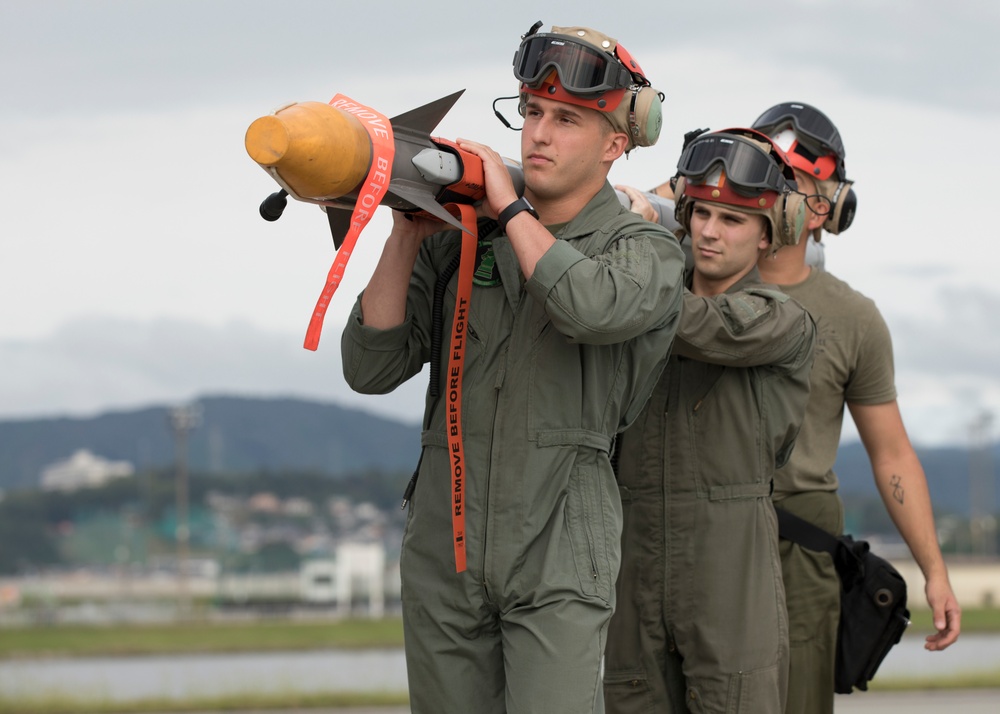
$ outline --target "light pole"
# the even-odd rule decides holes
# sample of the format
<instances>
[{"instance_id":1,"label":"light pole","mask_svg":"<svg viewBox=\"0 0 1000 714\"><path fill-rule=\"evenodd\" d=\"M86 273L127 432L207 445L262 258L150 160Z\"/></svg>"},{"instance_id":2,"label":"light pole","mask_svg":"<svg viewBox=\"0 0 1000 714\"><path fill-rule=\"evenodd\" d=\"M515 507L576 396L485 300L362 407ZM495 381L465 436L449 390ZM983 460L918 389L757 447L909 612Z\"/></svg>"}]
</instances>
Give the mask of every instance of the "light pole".
<instances>
[{"instance_id":1,"label":"light pole","mask_svg":"<svg viewBox=\"0 0 1000 714\"><path fill-rule=\"evenodd\" d=\"M189 603L189 598L185 565L189 555L188 492L188 433L199 423L200 411L197 405L186 405L169 410L169 419L174 438L175 452L176 504L177 519L175 535L176 541L178 606L181 611L185 611Z\"/></svg>"},{"instance_id":2,"label":"light pole","mask_svg":"<svg viewBox=\"0 0 1000 714\"><path fill-rule=\"evenodd\" d=\"M993 413L984 409L970 424L970 527L973 555L992 556L996 554L995 482L992 454L993 441L992 436L992 427L994 419Z\"/></svg>"}]
</instances>

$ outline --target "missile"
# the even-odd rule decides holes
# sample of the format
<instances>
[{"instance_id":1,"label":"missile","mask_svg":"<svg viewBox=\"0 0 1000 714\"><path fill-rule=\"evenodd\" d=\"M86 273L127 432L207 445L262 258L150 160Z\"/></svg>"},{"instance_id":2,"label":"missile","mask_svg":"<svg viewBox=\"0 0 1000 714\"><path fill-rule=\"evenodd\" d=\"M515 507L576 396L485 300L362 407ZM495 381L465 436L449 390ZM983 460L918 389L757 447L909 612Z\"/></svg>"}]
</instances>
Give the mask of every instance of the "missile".
<instances>
[{"instance_id":1,"label":"missile","mask_svg":"<svg viewBox=\"0 0 1000 714\"><path fill-rule=\"evenodd\" d=\"M350 226L352 213L358 201L360 189L368 174L374 155L371 137L362 122L352 113L328 104L311 101L290 104L252 122L246 133L245 144L249 156L277 182L281 190L265 199L260 208L261 217L272 221L280 217L288 196L300 201L320 205L326 212L335 247L339 249ZM465 91L461 90L390 119L394 148L390 179L380 204L405 212L424 212L464 231L462 223L443 206L449 203L475 204L485 196L483 168L479 157L464 151L454 142L429 135ZM519 195L523 192L523 175L517 162L504 159Z\"/></svg>"}]
</instances>

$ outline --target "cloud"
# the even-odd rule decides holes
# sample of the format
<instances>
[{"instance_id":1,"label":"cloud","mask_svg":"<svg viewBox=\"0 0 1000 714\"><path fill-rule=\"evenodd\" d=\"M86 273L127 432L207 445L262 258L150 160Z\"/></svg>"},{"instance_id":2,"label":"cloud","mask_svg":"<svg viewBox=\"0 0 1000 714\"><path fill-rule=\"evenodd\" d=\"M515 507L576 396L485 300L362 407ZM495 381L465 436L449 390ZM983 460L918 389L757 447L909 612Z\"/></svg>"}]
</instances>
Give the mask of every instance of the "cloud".
<instances>
[{"instance_id":1,"label":"cloud","mask_svg":"<svg viewBox=\"0 0 1000 714\"><path fill-rule=\"evenodd\" d=\"M6 366L0 376L0 418L13 419L53 416L89 416L108 410L185 402L206 394L232 394L252 396L291 396L327 400L410 423L420 422L426 379L416 376L390 396L359 395L351 391L343 380L339 349L340 325L327 325L323 342L316 353L302 348L302 337L291 333L268 332L237 321L216 328L170 318L140 322L102 317L73 320L42 340L0 341L0 362Z\"/></svg>"},{"instance_id":2,"label":"cloud","mask_svg":"<svg viewBox=\"0 0 1000 714\"><path fill-rule=\"evenodd\" d=\"M955 110L994 113L1000 110L1000 96L993 89L1000 81L1000 70L994 38L1000 28L1000 7L992 3L946 3L935 0L851 0L836 2L801 0L783 4L770 14L780 41L775 43L787 62L802 66L827 67L836 63L838 72L868 96L921 102Z\"/></svg>"},{"instance_id":3,"label":"cloud","mask_svg":"<svg viewBox=\"0 0 1000 714\"><path fill-rule=\"evenodd\" d=\"M911 438L916 443L926 446L966 444L970 437L970 426L983 413L1000 415L1000 313L1000 293L975 287L947 288L936 293L935 309L922 311L918 316L904 311L885 316L892 332L899 406ZM857 438L856 430L848 417L845 421L844 435L851 440Z\"/></svg>"},{"instance_id":4,"label":"cloud","mask_svg":"<svg viewBox=\"0 0 1000 714\"><path fill-rule=\"evenodd\" d=\"M672 174L685 130L750 123L766 106L791 99L815 103L830 114L848 143L848 174L858 179L859 215L850 232L827 239L827 268L877 301L894 335L901 408L912 433L961 435L970 409L996 407L997 299L989 229L980 213L994 203L992 169L1000 163L1000 149L993 140L1000 116L999 4L894 0L774 0L766 9L731 0L704 5L638 0L627 8L511 0L501 10L450 0L429 7L400 0L336 5L318 0L143 1L5 2L0 27L0 64L19 69L0 74L3 215L0 219L0 302L7 306L0 332L0 415L79 413L196 396L205 389L329 398L419 418L423 380L412 379L406 399L360 397L343 387L339 363L338 329L377 261L390 216L379 211L362 237L331 307L323 343L316 355L301 349L302 335L334 256L325 221L315 206L293 203L275 225L260 221L256 208L276 184L248 158L241 141L249 123L287 101L327 100L338 91L392 116L454 91L468 89L435 134L481 140L508 156L518 155L518 135L502 127L492 114L492 100L515 89L509 66L518 37L534 22L589 25L620 37L666 97L661 141L615 164L611 180L648 188Z\"/></svg>"},{"instance_id":5,"label":"cloud","mask_svg":"<svg viewBox=\"0 0 1000 714\"><path fill-rule=\"evenodd\" d=\"M678 70L704 77L703 58L718 49L731 50L743 58L761 58L786 67L828 68L871 96L911 99L967 110L996 112L1000 107L1000 69L993 40L1000 28L1000 9L995 3L943 3L931 0L773 0L764 8L735 0L720 0L709 5L642 0L629 3L627 16L617 4L584 8L573 0L554 0L542 8L532 0L507 0L501 12L454 0L443 0L430 6L405 0L385 0L378 4L332 5L321 0L292 0L277 5L267 0L176 0L158 2L49 0L43 3L6 3L0 31L0 64L20 68L0 79L7 112L36 114L111 110L139 106L162 108L216 103L222 97L282 96L289 89L305 90L322 82L418 65L423 73L442 73L468 66L506 64L518 39L537 18L546 24L587 24L620 38L641 62L657 47L683 48L691 60ZM671 75L646 69L666 85Z\"/></svg>"},{"instance_id":6,"label":"cloud","mask_svg":"<svg viewBox=\"0 0 1000 714\"><path fill-rule=\"evenodd\" d=\"M912 438L925 444L967 443L971 424L983 413L1000 414L1000 319L1000 293L976 287L943 289L936 294L935 308L919 316L897 315L890 321L896 358L899 399Z\"/></svg>"},{"instance_id":7,"label":"cloud","mask_svg":"<svg viewBox=\"0 0 1000 714\"><path fill-rule=\"evenodd\" d=\"M292 396L329 401L411 423L420 422L427 370L387 396L356 395L342 379L339 345L342 324L328 323L318 352L303 350L301 334L261 329L237 320L217 327L172 318L141 321L96 317L73 320L41 340L0 341L0 362L6 366L0 377L0 420L54 416L89 416L109 410L186 402L209 393L255 396ZM976 324L978 309L962 318L899 322L894 329L900 407L913 442L926 446L965 443L971 421L984 411L1000 414L1000 374L993 365L1000 364L1000 339L995 332L988 336L965 329ZM974 299L984 313L997 305L998 297L956 293L951 299L958 305ZM844 438L858 438L849 416L845 421ZM966 348L967 342L975 342L978 349Z\"/></svg>"},{"instance_id":8,"label":"cloud","mask_svg":"<svg viewBox=\"0 0 1000 714\"><path fill-rule=\"evenodd\" d=\"M940 374L944 371L957 373L966 380L1000 381L1000 291L992 291L978 287L963 288L944 288L936 294L937 305L935 312L920 318L909 316L894 320L893 332L897 350L906 353L909 366L915 370Z\"/></svg>"}]
</instances>

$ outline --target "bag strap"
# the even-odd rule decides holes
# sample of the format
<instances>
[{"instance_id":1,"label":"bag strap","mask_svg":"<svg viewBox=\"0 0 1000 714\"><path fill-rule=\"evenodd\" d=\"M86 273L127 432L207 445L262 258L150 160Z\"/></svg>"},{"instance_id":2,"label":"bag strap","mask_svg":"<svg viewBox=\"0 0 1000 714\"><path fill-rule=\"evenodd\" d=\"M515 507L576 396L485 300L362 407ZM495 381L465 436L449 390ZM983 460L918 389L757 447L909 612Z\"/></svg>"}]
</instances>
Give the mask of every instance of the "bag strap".
<instances>
[{"instance_id":1,"label":"bag strap","mask_svg":"<svg viewBox=\"0 0 1000 714\"><path fill-rule=\"evenodd\" d=\"M863 551L867 551L867 543L863 541L856 542L849 536L837 537L809 522L779 507L775 507L779 528L779 537L796 543L810 550L829 553L832 558L835 568L845 590L849 589L863 575L864 569L862 558L854 549L859 548Z\"/></svg>"},{"instance_id":2,"label":"bag strap","mask_svg":"<svg viewBox=\"0 0 1000 714\"><path fill-rule=\"evenodd\" d=\"M826 552L835 558L840 545L838 538L821 528L779 507L775 507L779 526L779 537L792 541L802 546L815 551Z\"/></svg>"}]
</instances>

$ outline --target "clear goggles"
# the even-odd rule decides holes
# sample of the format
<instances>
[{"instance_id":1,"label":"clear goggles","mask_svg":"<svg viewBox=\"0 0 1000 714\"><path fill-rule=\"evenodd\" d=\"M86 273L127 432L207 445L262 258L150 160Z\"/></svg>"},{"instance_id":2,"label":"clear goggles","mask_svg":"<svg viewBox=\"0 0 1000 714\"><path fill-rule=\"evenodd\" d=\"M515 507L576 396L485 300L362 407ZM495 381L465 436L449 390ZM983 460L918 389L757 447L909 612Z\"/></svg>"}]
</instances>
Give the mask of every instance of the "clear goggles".
<instances>
[{"instance_id":1,"label":"clear goggles","mask_svg":"<svg viewBox=\"0 0 1000 714\"><path fill-rule=\"evenodd\" d=\"M779 193L796 188L795 184L787 179L784 174L785 168L782 161L749 140L735 134L707 134L695 139L684 149L677 165L678 173L692 183L702 183L713 171L723 167L729 185L737 193L744 196L756 196L765 191L775 191Z\"/></svg>"},{"instance_id":2,"label":"clear goggles","mask_svg":"<svg viewBox=\"0 0 1000 714\"><path fill-rule=\"evenodd\" d=\"M531 88L536 88L555 70L564 89L572 94L583 95L594 95L613 90L627 88L633 84L632 73L611 55L585 43L578 42L565 35L541 33L532 35L524 39L514 57L514 74L517 79Z\"/></svg>"},{"instance_id":3,"label":"clear goggles","mask_svg":"<svg viewBox=\"0 0 1000 714\"><path fill-rule=\"evenodd\" d=\"M845 156L845 149L838 130L824 113L808 105L796 103L782 103L767 110L753 122L752 128L772 136L784 124L792 124L801 143L806 145L817 155L829 153L835 154L841 164Z\"/></svg>"}]
</instances>

